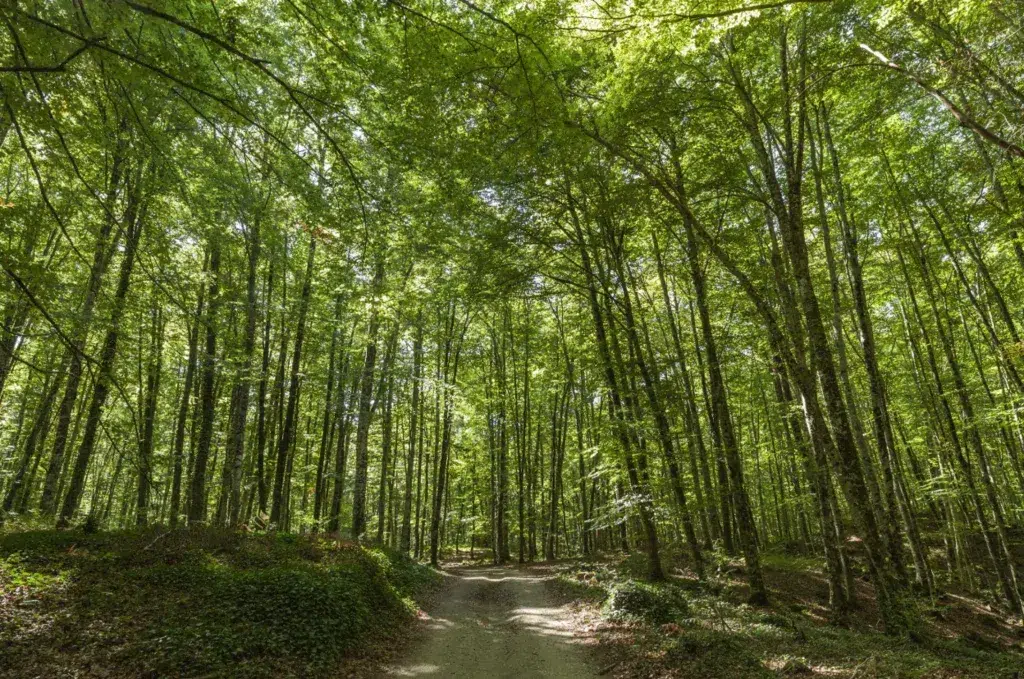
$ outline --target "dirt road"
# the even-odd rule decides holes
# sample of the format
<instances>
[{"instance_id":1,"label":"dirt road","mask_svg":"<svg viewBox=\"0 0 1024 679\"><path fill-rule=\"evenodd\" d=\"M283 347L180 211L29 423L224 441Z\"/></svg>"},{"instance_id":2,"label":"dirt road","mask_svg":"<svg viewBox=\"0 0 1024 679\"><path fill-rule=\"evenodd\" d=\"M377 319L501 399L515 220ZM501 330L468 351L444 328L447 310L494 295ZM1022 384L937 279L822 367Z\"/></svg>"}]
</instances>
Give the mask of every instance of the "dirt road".
<instances>
[{"instance_id":1,"label":"dirt road","mask_svg":"<svg viewBox=\"0 0 1024 679\"><path fill-rule=\"evenodd\" d=\"M541 679L587 679L599 676L573 633L568 610L552 601L544 587L545 574L537 571L490 568L469 568L449 571L450 582L447 590L430 609L426 635L406 659L390 668L388 676L457 679Z\"/></svg>"}]
</instances>

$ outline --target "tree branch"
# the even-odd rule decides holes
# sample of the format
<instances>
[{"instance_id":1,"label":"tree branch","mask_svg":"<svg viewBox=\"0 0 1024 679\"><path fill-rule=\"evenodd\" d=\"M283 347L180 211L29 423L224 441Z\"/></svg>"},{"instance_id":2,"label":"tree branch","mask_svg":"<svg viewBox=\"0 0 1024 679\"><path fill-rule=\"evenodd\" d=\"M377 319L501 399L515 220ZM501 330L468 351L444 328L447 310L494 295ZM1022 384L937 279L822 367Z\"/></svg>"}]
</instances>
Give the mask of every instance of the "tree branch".
<instances>
[{"instance_id":1,"label":"tree branch","mask_svg":"<svg viewBox=\"0 0 1024 679\"><path fill-rule=\"evenodd\" d=\"M962 109L952 102L946 94L941 90L932 86L920 77L890 59L880 52L861 42L860 47L883 63L887 67L904 75L915 83L949 110L960 125L969 129L982 138L1016 157L1024 158L1024 149L1017 145L1004 139L972 118Z\"/></svg>"},{"instance_id":2,"label":"tree branch","mask_svg":"<svg viewBox=\"0 0 1024 679\"><path fill-rule=\"evenodd\" d=\"M11 72L46 73L63 72L68 64L94 45L91 40L84 43L61 62L52 66L33 66L29 65L23 66L8 66L0 67L0 72Z\"/></svg>"}]
</instances>

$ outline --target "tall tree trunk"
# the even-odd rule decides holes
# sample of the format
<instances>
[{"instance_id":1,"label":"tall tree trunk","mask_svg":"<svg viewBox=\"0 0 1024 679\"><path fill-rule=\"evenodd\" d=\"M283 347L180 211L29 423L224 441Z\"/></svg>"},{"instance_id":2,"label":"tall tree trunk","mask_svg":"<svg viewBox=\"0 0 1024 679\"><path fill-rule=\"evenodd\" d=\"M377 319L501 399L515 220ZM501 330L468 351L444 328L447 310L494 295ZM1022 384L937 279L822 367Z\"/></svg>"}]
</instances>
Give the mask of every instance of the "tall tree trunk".
<instances>
[{"instance_id":1,"label":"tall tree trunk","mask_svg":"<svg viewBox=\"0 0 1024 679\"><path fill-rule=\"evenodd\" d=\"M628 477L632 491L642 499L636 504L647 538L649 576L656 581L664 578L661 562L657 531L646 490L641 485L632 450L632 444L623 415L623 406L611 353L609 347L596 287L587 244L585 239L570 188L567 183L566 190L576 239L582 260L583 273L587 281L587 293L595 328L595 335L604 371L606 385L611 399L609 408L624 457Z\"/></svg>"},{"instance_id":2,"label":"tall tree trunk","mask_svg":"<svg viewBox=\"0 0 1024 679\"><path fill-rule=\"evenodd\" d=\"M335 301L334 327L331 336L324 408L324 412L320 447L318 459L314 501L314 531L318 529L322 511L325 504L326 482L325 473L327 464L329 464L331 440L335 426L334 409L334 388L340 371L336 370L338 339L343 330L341 326L342 296L338 294ZM339 390L343 393L344 385L339 384Z\"/></svg>"},{"instance_id":3,"label":"tall tree trunk","mask_svg":"<svg viewBox=\"0 0 1024 679\"><path fill-rule=\"evenodd\" d=\"M278 441L275 470L276 474L273 495L273 501L270 518L271 523L280 526L287 513L287 503L288 490L285 486L286 478L290 485L290 456L298 415L300 388L300 371L306 319L309 305L316 246L316 235L311 231L308 250L304 282L300 295L299 310L289 382L287 411Z\"/></svg>"},{"instance_id":4,"label":"tall tree trunk","mask_svg":"<svg viewBox=\"0 0 1024 679\"><path fill-rule=\"evenodd\" d=\"M525 302L525 308L526 316L525 320L523 372L523 399L519 454L517 465L517 479L518 495L517 502L519 531L518 542L518 563L525 563L527 533L528 527L524 522L526 518L525 506L529 489L528 473L530 444L531 440L530 431L531 424L530 375L531 370L530 355L530 334L529 302Z\"/></svg>"},{"instance_id":5,"label":"tall tree trunk","mask_svg":"<svg viewBox=\"0 0 1024 679\"><path fill-rule=\"evenodd\" d=\"M52 372L46 375L35 409L36 413L23 447L23 452L7 490L0 511L0 527L7 517L21 497L29 495L29 489L25 477L29 470L30 464L36 455L36 449L44 443L51 419L50 414L63 380L64 369L67 364L62 362L59 367L51 362L50 368ZM25 408L28 402L30 390L26 388L23 395L22 411L19 417L19 424L23 420ZM15 437L12 447L12 453L17 450L18 437Z\"/></svg>"},{"instance_id":6,"label":"tall tree trunk","mask_svg":"<svg viewBox=\"0 0 1024 679\"><path fill-rule=\"evenodd\" d=\"M163 317L160 309L154 307L152 323L151 356L146 378L146 384L143 435L140 447L138 469L139 473L136 503L136 526L144 526L148 524L151 486L153 485L152 472L152 459L162 367L163 329Z\"/></svg>"},{"instance_id":7,"label":"tall tree trunk","mask_svg":"<svg viewBox=\"0 0 1024 679\"><path fill-rule=\"evenodd\" d=\"M356 463L353 493L353 502L351 535L353 540L360 540L365 529L366 517L366 498L368 475L368 447L369 431L372 415L371 406L380 319L376 301L374 300L369 323L359 389L359 405L356 436ZM379 294L384 278L384 261L382 257L377 262L373 286L374 295Z\"/></svg>"},{"instance_id":8,"label":"tall tree trunk","mask_svg":"<svg viewBox=\"0 0 1024 679\"><path fill-rule=\"evenodd\" d=\"M760 566L755 526L743 477L742 459L739 454L718 353L717 344L712 327L703 273L700 269L697 241L693 230L684 218L687 254L702 336L711 396L711 401L729 475L731 506L735 508L737 533L750 576L752 601L759 604L767 603L767 592ZM728 509L723 505L723 513Z\"/></svg>"},{"instance_id":9,"label":"tall tree trunk","mask_svg":"<svg viewBox=\"0 0 1024 679\"><path fill-rule=\"evenodd\" d=\"M803 184L804 140L807 126L805 89L798 90L797 113L794 126L788 66L789 52L786 32L782 31L781 48L781 86L785 101L783 164L786 172L784 189L776 173L774 164L762 138L760 116L740 74L733 69L734 82L746 108L748 129L762 175L768 186L772 209L778 220L805 325L812 366L817 373L834 440L838 464L847 499L862 529L872 579L875 584L880 607L887 632L898 633L906 627L904 615L893 590L895 583L885 556L887 551L874 510L868 501L866 477L825 330L811 274L803 221ZM801 81L806 74L806 47L802 40L800 46ZM806 398L813 385L808 381L800 387Z\"/></svg>"},{"instance_id":10,"label":"tall tree trunk","mask_svg":"<svg viewBox=\"0 0 1024 679\"><path fill-rule=\"evenodd\" d=\"M973 405L943 317L938 307L931 273L915 226L910 224L918 250L918 260L925 292L935 321L936 333L939 338L953 382L953 389L959 401L964 437L978 463L982 485L992 513L996 540L993 546L989 537L990 525L975 485L974 473L963 449L958 446L954 447L955 456L968 486L978 522L983 534L989 554L1001 584L1005 598L1017 616L1024 616L1024 607L1018 587L1013 556L1010 550L1005 521L980 434Z\"/></svg>"},{"instance_id":11,"label":"tall tree trunk","mask_svg":"<svg viewBox=\"0 0 1024 679\"><path fill-rule=\"evenodd\" d=\"M125 243L108 329L103 343L83 437L79 447L67 492L61 507L57 523L58 528L67 528L76 514L83 491L87 471L95 446L97 434L111 384L121 322L137 250L146 216L146 206L141 204L141 169L135 173L134 184L129 191L129 200L124 219Z\"/></svg>"},{"instance_id":12,"label":"tall tree trunk","mask_svg":"<svg viewBox=\"0 0 1024 679\"><path fill-rule=\"evenodd\" d=\"M345 356L339 379L339 391L336 417L338 431L336 452L334 457L333 488L328 525L328 531L332 533L340 533L341 511L343 498L349 436L349 428L350 418L348 412L358 384L353 384L350 390L348 376L351 362L350 351L352 338L350 337L344 351Z\"/></svg>"},{"instance_id":13,"label":"tall tree trunk","mask_svg":"<svg viewBox=\"0 0 1024 679\"><path fill-rule=\"evenodd\" d=\"M838 155L833 141L827 112L823 111L822 118L825 144L830 156L840 221L847 260L850 283L859 329L872 406L872 421L884 479L887 514L887 527L890 557L897 575L903 575L903 539L896 516L901 517L908 531L912 555L915 563L915 576L918 587L930 589L931 576L923 547L912 529L914 522L910 508L900 500L899 486L894 471L898 466L897 454L886 399L886 388L878 362L873 324L869 311L855 229L847 210L845 188L842 181ZM814 160L814 144L811 143L811 153Z\"/></svg>"},{"instance_id":14,"label":"tall tree trunk","mask_svg":"<svg viewBox=\"0 0 1024 679\"><path fill-rule=\"evenodd\" d=\"M52 451L45 478L40 508L43 515L51 515L56 508L59 477L63 466L67 445L74 442L68 436L83 371L82 355L86 346L96 300L101 288L103 278L118 240L117 234L108 245L116 220L113 210L122 191L124 166L123 141L119 140L112 162L105 209L106 215L95 243L92 264L83 302L79 315L80 320L73 346L69 348L70 361L64 394L58 409L57 424Z\"/></svg>"},{"instance_id":15,"label":"tall tree trunk","mask_svg":"<svg viewBox=\"0 0 1024 679\"><path fill-rule=\"evenodd\" d=\"M207 514L206 497L206 479L215 418L215 387L217 368L217 330L216 326L220 303L220 234L210 233L210 262L208 274L207 311L204 319L205 333L205 346L202 361L199 403L200 415L200 428L192 466L187 514L189 524L205 522Z\"/></svg>"},{"instance_id":16,"label":"tall tree trunk","mask_svg":"<svg viewBox=\"0 0 1024 679\"><path fill-rule=\"evenodd\" d=\"M245 450L245 435L252 381L252 360L256 339L257 307L257 269L261 252L260 229L260 219L258 215L249 226L247 242L246 317L242 354L238 362L238 374L232 390L225 458L226 475L229 485L228 526L237 526L240 521L242 506L241 484L242 480L242 467Z\"/></svg>"},{"instance_id":17,"label":"tall tree trunk","mask_svg":"<svg viewBox=\"0 0 1024 679\"><path fill-rule=\"evenodd\" d=\"M413 471L416 460L416 445L419 425L420 389L422 369L422 311L418 310L416 320L416 332L413 347L412 393L411 397L408 453L406 458L401 537L399 549L404 555L410 551L411 542L413 485Z\"/></svg>"},{"instance_id":18,"label":"tall tree trunk","mask_svg":"<svg viewBox=\"0 0 1024 679\"><path fill-rule=\"evenodd\" d=\"M635 283L622 260L621 251L613 249L612 261L616 268L622 294L621 299L627 334L634 353L656 428L657 433L664 456L675 498L682 516L685 537L693 560L694 569L700 579L704 578L703 558L688 505L674 445L669 420L662 402L656 375L658 370L649 366L637 332L629 283ZM751 577L752 598L761 603L767 602L767 594L760 571L755 544L753 560L747 555L748 573Z\"/></svg>"},{"instance_id":19,"label":"tall tree trunk","mask_svg":"<svg viewBox=\"0 0 1024 679\"><path fill-rule=\"evenodd\" d=\"M452 429L454 413L454 389L457 382L462 340L470 319L469 313L458 337L454 338L456 319L456 307L452 302L446 326L444 354L444 366L440 388L444 389L440 448L438 453L436 478L434 489L430 534L430 561L432 565L437 566L442 545L441 526L443 519L442 513L446 496L449 459L452 440Z\"/></svg>"},{"instance_id":20,"label":"tall tree trunk","mask_svg":"<svg viewBox=\"0 0 1024 679\"><path fill-rule=\"evenodd\" d=\"M177 526L180 514L181 486L183 467L183 453L186 427L190 401L195 390L193 386L198 354L199 319L203 319L204 309L204 294L201 288L196 305L195 321L188 324L188 356L186 364L182 393L177 415L172 453L173 474L169 515L169 523L172 528Z\"/></svg>"},{"instance_id":21,"label":"tall tree trunk","mask_svg":"<svg viewBox=\"0 0 1024 679\"><path fill-rule=\"evenodd\" d=\"M718 509L714 502L709 501L713 490L695 397L682 345L681 336L676 319L675 308L671 301L667 284L665 268L656 232L652 231L652 241L666 316L669 324L683 390L683 406L688 451L692 461L695 456L700 462L700 479L695 469L693 474L695 487L698 492L699 510L707 548L722 534L718 514ZM705 497L700 496L700 482L704 485Z\"/></svg>"},{"instance_id":22,"label":"tall tree trunk","mask_svg":"<svg viewBox=\"0 0 1024 679\"><path fill-rule=\"evenodd\" d=\"M377 501L377 524L376 545L384 545L387 486L392 464L391 455L393 428L393 400L394 382L393 365L399 331L397 323L386 353L385 360L382 367L383 373L382 380L385 384L383 391L382 442L381 451L382 451L379 489Z\"/></svg>"},{"instance_id":23,"label":"tall tree trunk","mask_svg":"<svg viewBox=\"0 0 1024 679\"><path fill-rule=\"evenodd\" d=\"M256 474L258 508L261 522L266 519L268 496L267 477L265 455L267 440L267 396L269 381L272 320L271 308L275 263L272 258L269 264L264 294L264 322L260 379L258 390L257 417Z\"/></svg>"}]
</instances>

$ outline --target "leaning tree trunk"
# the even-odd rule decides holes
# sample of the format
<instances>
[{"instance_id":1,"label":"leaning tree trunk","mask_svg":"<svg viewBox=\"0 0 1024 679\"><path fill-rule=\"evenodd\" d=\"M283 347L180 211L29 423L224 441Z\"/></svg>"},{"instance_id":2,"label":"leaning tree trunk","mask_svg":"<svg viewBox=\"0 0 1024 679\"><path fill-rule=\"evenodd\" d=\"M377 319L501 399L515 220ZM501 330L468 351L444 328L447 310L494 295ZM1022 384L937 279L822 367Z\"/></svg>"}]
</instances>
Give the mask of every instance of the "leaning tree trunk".
<instances>
[{"instance_id":1,"label":"leaning tree trunk","mask_svg":"<svg viewBox=\"0 0 1024 679\"><path fill-rule=\"evenodd\" d=\"M729 484L736 515L736 524L738 536L750 577L752 601L761 604L767 603L767 590L761 569L757 545L756 529L743 476L742 459L739 454L718 353L717 344L712 328L703 273L700 269L697 241L693 229L688 221L684 219L687 254L694 290L704 347L710 386L711 400L729 474Z\"/></svg>"},{"instance_id":2,"label":"leaning tree trunk","mask_svg":"<svg viewBox=\"0 0 1024 679\"><path fill-rule=\"evenodd\" d=\"M36 450L45 440L50 423L50 416L54 402L59 392L66 363L62 363L53 376L48 375L42 387L36 407L36 414L24 444L23 452L7 490L0 511L0 526L2 526L8 513L12 511L20 496L27 496L29 489L24 481L31 462L36 454ZM22 409L22 418L29 392L26 388ZM55 367L51 360L51 369Z\"/></svg>"},{"instance_id":3,"label":"leaning tree trunk","mask_svg":"<svg viewBox=\"0 0 1024 679\"><path fill-rule=\"evenodd\" d=\"M52 452L46 473L40 505L41 512L45 515L51 515L56 508L58 484L64 462L67 445L74 440L69 440L69 433L83 370L83 355L90 328L96 300L102 286L102 280L109 264L110 254L117 243L117 235L109 245L108 240L115 224L112 210L121 191L122 183L123 157L119 151L112 162L109 189L110 194L106 207L107 217L103 222L95 246L90 273L81 310L77 335L69 351L70 362L64 394L58 408L57 423Z\"/></svg>"},{"instance_id":4,"label":"leaning tree trunk","mask_svg":"<svg viewBox=\"0 0 1024 679\"><path fill-rule=\"evenodd\" d=\"M700 545L697 539L680 472L668 417L663 405L656 376L658 371L649 366L637 332L630 292L628 284L633 281L621 259L621 254L616 248L613 252L612 262L616 267L622 293L622 304L628 340L632 346L636 361L655 423L660 445L664 454L672 488L682 516L684 532L698 578L704 579L704 563ZM761 576L755 547L753 562L748 558L747 562L753 596L758 599L768 600Z\"/></svg>"},{"instance_id":5,"label":"leaning tree trunk","mask_svg":"<svg viewBox=\"0 0 1024 679\"><path fill-rule=\"evenodd\" d=\"M666 315L670 328L679 374L683 388L683 405L687 442L691 460L696 457L700 464L700 480L697 473L693 474L703 529L705 536L705 544L708 549L721 534L717 505L710 500L713 490L696 402L674 309L670 298L665 269L656 233L652 232L652 242ZM701 482L703 482L705 496L700 495Z\"/></svg>"},{"instance_id":6,"label":"leaning tree trunk","mask_svg":"<svg viewBox=\"0 0 1024 679\"><path fill-rule=\"evenodd\" d=\"M836 459L848 502L862 529L870 573L876 589L882 615L887 631L895 634L905 628L906 620L892 589L895 585L886 555L886 547L875 512L868 499L867 484L862 462L825 329L810 269L803 218L803 173L805 133L807 128L806 90L802 88L797 91L796 121L793 116L793 93L790 86L788 37L784 30L780 42L781 63L780 80L784 100L782 165L785 170L784 182L778 176L775 163L762 135L762 119L744 80L736 70L732 71L735 88L743 102L747 118L745 122L761 174L767 186L772 209L778 220L800 309L803 314L812 368L816 371L833 436ZM802 41L799 50L801 79L806 76L806 49ZM805 395L814 387L809 380L801 379L800 388Z\"/></svg>"},{"instance_id":7,"label":"leaning tree trunk","mask_svg":"<svg viewBox=\"0 0 1024 679\"><path fill-rule=\"evenodd\" d=\"M113 377L113 371L119 337L120 325L131 280L131 275L146 214L146 207L139 204L141 188L139 184L140 180L137 172L136 183L131 194L125 216L126 241L108 329L103 344L82 440L80 444L66 495L62 504L57 523L58 528L67 528L76 514L84 488L86 474L95 446L100 422Z\"/></svg>"},{"instance_id":8,"label":"leaning tree trunk","mask_svg":"<svg viewBox=\"0 0 1024 679\"><path fill-rule=\"evenodd\" d=\"M638 512L646 535L649 560L649 576L654 580L664 579L664 573L662 569L657 531L652 512L646 498L646 492L641 484L632 450L632 443L623 414L623 406L611 352L609 348L604 321L598 297L589 253L571 191L567 186L570 209L578 247L580 252L583 271L587 281L587 295L595 327L595 334L605 378L605 384L610 396L610 412L623 453L629 482L633 493L646 499L638 503Z\"/></svg>"}]
</instances>

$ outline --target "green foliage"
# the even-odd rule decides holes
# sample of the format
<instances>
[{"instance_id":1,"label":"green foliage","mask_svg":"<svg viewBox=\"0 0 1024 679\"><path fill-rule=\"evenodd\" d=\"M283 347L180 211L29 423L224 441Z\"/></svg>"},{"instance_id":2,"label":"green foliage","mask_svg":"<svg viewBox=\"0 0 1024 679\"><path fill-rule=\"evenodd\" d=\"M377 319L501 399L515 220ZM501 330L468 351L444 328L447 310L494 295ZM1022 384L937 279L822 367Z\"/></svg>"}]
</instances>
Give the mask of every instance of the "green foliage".
<instances>
[{"instance_id":1,"label":"green foliage","mask_svg":"<svg viewBox=\"0 0 1024 679\"><path fill-rule=\"evenodd\" d=\"M575 573L561 573L549 582L551 586L561 597L598 603L604 602L609 595L609 589L598 582L592 573L583 571Z\"/></svg>"},{"instance_id":2,"label":"green foliage","mask_svg":"<svg viewBox=\"0 0 1024 679\"><path fill-rule=\"evenodd\" d=\"M860 677L896 677L908 679L960 676L981 679L1011 675L1021 662L1021 655L976 629L964 630L960 639L948 639L918 621L914 637L895 637L879 632L871 615L870 622L849 620L839 627L807 614L788 611L792 600L778 598L770 609L747 606L730 588L695 586L686 581L654 585L633 580L627 574L632 567L623 562L584 565L563 569L550 585L557 593L597 607L600 601L590 597L592 586L611 593L600 610L610 622L623 623L635 642L630 648L639 657L658 656L667 668L682 675L715 679L815 676L819 674ZM781 579L807 574L800 559L776 561L790 564L790 568L777 572ZM973 627L985 621L965 620ZM679 600L686 608L678 610Z\"/></svg>"},{"instance_id":3,"label":"green foliage","mask_svg":"<svg viewBox=\"0 0 1024 679\"><path fill-rule=\"evenodd\" d=\"M689 610L688 602L679 589L670 584L654 584L631 580L627 580L613 587L606 607L611 616L618 619L638 619L654 624L662 624L676 621L686 616Z\"/></svg>"},{"instance_id":4,"label":"green foliage","mask_svg":"<svg viewBox=\"0 0 1024 679\"><path fill-rule=\"evenodd\" d=\"M436 573L394 553L293 536L242 536L218 530L85 535L77 532L39 532L5 535L0 541L0 554L4 555L0 586L22 601L37 599L42 604L29 615L17 613L0 635L10 650L8 662L26 662L48 667L92 662L154 676L191 676L207 674L241 676L317 675L329 672L338 661L373 637L385 635L409 621L416 607L409 598L437 581ZM38 629L47 619L57 632L52 638Z\"/></svg>"},{"instance_id":5,"label":"green foliage","mask_svg":"<svg viewBox=\"0 0 1024 679\"><path fill-rule=\"evenodd\" d=\"M711 678L741 677L753 679L777 676L763 666L759 658L742 638L734 634L714 630L694 629L681 636L669 653L672 662L684 665L696 676Z\"/></svg>"},{"instance_id":6,"label":"green foliage","mask_svg":"<svg viewBox=\"0 0 1024 679\"><path fill-rule=\"evenodd\" d=\"M316 668L338 658L356 644L375 619L374 613L385 616L399 610L399 604L379 587L374 573L358 563L342 564L326 568L300 565L265 568L254 572L238 571L215 563L157 567L136 574L129 584L160 598L180 601L179 605L165 611L141 641L143 649L152 648L159 663L151 668L158 673L208 671L230 662L267 658L307 662Z\"/></svg>"},{"instance_id":7,"label":"green foliage","mask_svg":"<svg viewBox=\"0 0 1024 679\"><path fill-rule=\"evenodd\" d=\"M387 580L402 597L409 597L439 583L441 579L439 573L431 568L427 568L407 555L392 550L372 549L369 553L382 555L387 566Z\"/></svg>"},{"instance_id":8,"label":"green foliage","mask_svg":"<svg viewBox=\"0 0 1024 679\"><path fill-rule=\"evenodd\" d=\"M0 591L11 591L23 588L28 591L45 591L61 583L63 579L60 573L55 574L38 571L27 564L28 559L22 554L15 552L0 559Z\"/></svg>"},{"instance_id":9,"label":"green foliage","mask_svg":"<svg viewBox=\"0 0 1024 679\"><path fill-rule=\"evenodd\" d=\"M632 578L643 579L648 577L650 572L648 554L641 552L635 552L630 554L617 564L617 570L621 573Z\"/></svg>"},{"instance_id":10,"label":"green foliage","mask_svg":"<svg viewBox=\"0 0 1024 679\"><path fill-rule=\"evenodd\" d=\"M882 590L897 564L884 545L906 546L903 562L935 575L928 588L989 597L997 612L1022 614L1015 578L1023 519L1021 450L1024 161L1024 34L1019 13L980 0L742 1L738 0L364 2L250 0L70 3L4 2L0 64L0 520L16 530L54 522L47 495L75 534L8 537L4 587L68 603L96 632L69 645L123 650L143 642L249 664L289 648L316 663L367 632L359 620L402 613L430 573L387 551L340 547L288 534L328 529L389 544L415 484L417 539L494 551L501 539L558 558L583 550L634 550L615 573L556 583L575 595L617 598L651 620L668 616L643 580L657 562L640 550L660 544L664 572L707 575L688 595L696 619L734 619L765 639L789 632L733 604L761 568L823 572L822 554L844 549L844 565ZM276 537L213 532L104 536L106 529L179 521L187 504L204 524L260 526L270 484ZM891 634L919 639L920 593L899 593L877 610ZM143 622L131 632L105 591L127 599ZM306 624L292 608L310 597L327 608ZM135 591L162 591L174 605L160 613ZM325 491L345 488L340 515L327 517ZM974 514L994 522L985 537Z\"/></svg>"}]
</instances>

